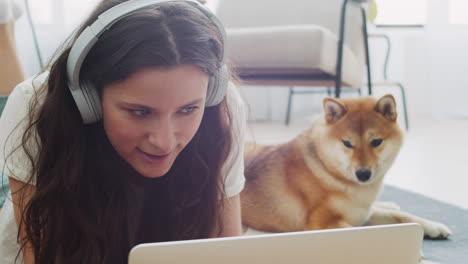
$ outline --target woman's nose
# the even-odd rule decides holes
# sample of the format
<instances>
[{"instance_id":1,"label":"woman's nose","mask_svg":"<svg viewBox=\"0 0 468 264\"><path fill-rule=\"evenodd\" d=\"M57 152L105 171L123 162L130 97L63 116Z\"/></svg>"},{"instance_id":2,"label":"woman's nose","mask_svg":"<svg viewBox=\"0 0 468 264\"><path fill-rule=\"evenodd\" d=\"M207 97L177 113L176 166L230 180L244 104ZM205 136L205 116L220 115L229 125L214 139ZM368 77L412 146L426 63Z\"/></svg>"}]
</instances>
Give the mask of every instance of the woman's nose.
<instances>
[{"instance_id":1,"label":"woman's nose","mask_svg":"<svg viewBox=\"0 0 468 264\"><path fill-rule=\"evenodd\" d=\"M174 125L170 118L161 118L157 121L153 122L149 129L148 138L150 144L154 147L156 152L157 151L161 153L152 153L155 154L166 154L172 151L176 143L176 137L175 132Z\"/></svg>"}]
</instances>

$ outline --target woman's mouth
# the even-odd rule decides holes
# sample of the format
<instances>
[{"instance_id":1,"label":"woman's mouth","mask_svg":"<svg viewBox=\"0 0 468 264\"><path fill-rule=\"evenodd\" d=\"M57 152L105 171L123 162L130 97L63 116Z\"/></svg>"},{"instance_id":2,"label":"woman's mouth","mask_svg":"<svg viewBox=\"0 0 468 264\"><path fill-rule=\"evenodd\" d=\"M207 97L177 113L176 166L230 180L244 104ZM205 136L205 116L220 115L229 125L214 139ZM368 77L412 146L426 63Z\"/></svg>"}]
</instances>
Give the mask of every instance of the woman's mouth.
<instances>
[{"instance_id":1,"label":"woman's mouth","mask_svg":"<svg viewBox=\"0 0 468 264\"><path fill-rule=\"evenodd\" d=\"M151 162L161 162L165 160L169 157L170 153L165 154L161 155L153 154L148 153L138 148L137 149L142 156L147 160Z\"/></svg>"}]
</instances>

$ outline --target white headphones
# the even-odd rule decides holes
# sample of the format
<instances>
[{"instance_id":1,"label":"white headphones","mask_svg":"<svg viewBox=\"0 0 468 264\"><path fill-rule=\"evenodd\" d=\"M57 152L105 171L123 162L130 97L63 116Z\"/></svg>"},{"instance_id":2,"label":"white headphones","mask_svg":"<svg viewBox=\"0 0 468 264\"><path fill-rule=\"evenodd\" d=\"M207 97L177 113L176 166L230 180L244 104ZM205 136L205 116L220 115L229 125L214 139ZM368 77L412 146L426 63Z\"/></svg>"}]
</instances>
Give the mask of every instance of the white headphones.
<instances>
[{"instance_id":1,"label":"white headphones","mask_svg":"<svg viewBox=\"0 0 468 264\"><path fill-rule=\"evenodd\" d=\"M76 40L69 54L67 62L68 85L72 95L81 114L84 123L89 124L99 121L102 117L102 111L100 99L97 90L92 83L81 80L79 78L81 67L84 60L90 50L97 41L99 36L116 22L132 12L155 4L171 2L185 2L193 5L203 12L206 16L210 18L220 31L222 35L223 46L224 44L222 63L218 73L211 77L209 81L205 107L214 106L219 104L225 96L227 90L229 78L228 68L225 63L226 51L226 34L223 26L220 20L207 8L195 0L131 0L117 5L102 13L94 23L83 31Z\"/></svg>"}]
</instances>

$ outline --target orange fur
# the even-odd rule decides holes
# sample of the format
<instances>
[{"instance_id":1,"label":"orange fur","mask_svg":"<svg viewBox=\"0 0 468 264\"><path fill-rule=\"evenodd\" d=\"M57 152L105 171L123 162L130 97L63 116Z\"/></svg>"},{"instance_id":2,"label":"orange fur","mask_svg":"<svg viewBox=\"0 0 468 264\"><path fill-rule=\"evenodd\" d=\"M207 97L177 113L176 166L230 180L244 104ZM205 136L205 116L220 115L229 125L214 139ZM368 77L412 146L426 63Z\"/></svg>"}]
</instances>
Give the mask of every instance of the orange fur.
<instances>
[{"instance_id":1,"label":"orange fur","mask_svg":"<svg viewBox=\"0 0 468 264\"><path fill-rule=\"evenodd\" d=\"M363 97L356 99L341 99L325 98L323 104L324 114L322 119L289 142L272 146L257 145L253 143L246 144L244 159L245 165L246 186L241 194L243 224L258 230L274 232L283 232L348 227L372 224L383 224L413 222L420 223L428 236L446 238L452 233L445 225L421 218L399 210L398 206L391 203L375 202L382 188L384 176L397 156L403 140L403 135L396 121L397 116L395 99L390 95L386 95L378 100L371 97Z\"/></svg>"}]
</instances>

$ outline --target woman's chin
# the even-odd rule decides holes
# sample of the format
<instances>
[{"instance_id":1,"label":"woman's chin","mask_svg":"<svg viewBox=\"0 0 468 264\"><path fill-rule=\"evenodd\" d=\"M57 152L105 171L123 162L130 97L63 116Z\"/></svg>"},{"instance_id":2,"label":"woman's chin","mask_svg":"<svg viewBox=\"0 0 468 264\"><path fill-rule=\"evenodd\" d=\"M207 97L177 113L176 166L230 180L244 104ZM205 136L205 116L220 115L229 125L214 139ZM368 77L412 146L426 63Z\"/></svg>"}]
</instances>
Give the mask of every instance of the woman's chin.
<instances>
[{"instance_id":1,"label":"woman's chin","mask_svg":"<svg viewBox=\"0 0 468 264\"><path fill-rule=\"evenodd\" d=\"M158 178L163 176L166 175L169 170L168 168L167 170L163 170L148 172L140 172L140 173L143 177L152 179L154 178Z\"/></svg>"}]
</instances>

